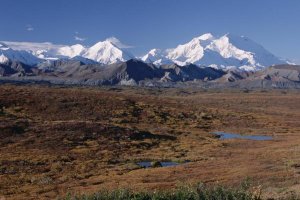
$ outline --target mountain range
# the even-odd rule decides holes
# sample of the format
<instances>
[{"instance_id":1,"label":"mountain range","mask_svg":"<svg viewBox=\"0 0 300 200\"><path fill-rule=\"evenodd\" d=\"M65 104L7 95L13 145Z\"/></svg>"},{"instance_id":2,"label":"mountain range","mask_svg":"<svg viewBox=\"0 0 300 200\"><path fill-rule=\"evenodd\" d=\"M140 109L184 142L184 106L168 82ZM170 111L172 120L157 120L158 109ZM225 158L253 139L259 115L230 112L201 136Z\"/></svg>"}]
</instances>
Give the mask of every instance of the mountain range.
<instances>
[{"instance_id":1,"label":"mountain range","mask_svg":"<svg viewBox=\"0 0 300 200\"><path fill-rule=\"evenodd\" d=\"M91 61L97 62L103 65L118 63L133 59L139 59L147 63L152 63L156 65L170 64L174 63L181 66L189 64L194 64L200 66L206 66L218 69L238 69L246 71L256 71L275 64L287 64L288 61L275 56L260 45L245 36L236 36L231 34L227 34L220 37L217 37L209 33L193 38L193 39L185 44L181 44L176 47L163 50L157 49L153 49L148 52L144 56L138 57L129 52L127 48L123 48L118 39L114 38L110 38L104 41L101 41L89 47L78 44L69 46L65 45L56 45L49 43L8 42L4 41L0 43L0 53L1 59L8 59L22 62L29 65L37 64L47 60L68 59L75 58L84 62Z\"/></svg>"},{"instance_id":2,"label":"mountain range","mask_svg":"<svg viewBox=\"0 0 300 200\"><path fill-rule=\"evenodd\" d=\"M88 47L78 44L70 46L56 45L49 43L5 42L0 42L0 82L43 82L55 84L98 85L129 85L175 87L192 86L210 88L235 87L258 88L300 88L300 66L290 65L288 61L275 56L260 45L245 37L239 37L228 34L221 37L216 37L211 34L205 34L193 39L189 42L171 49L162 50L158 49L151 50L145 55L141 57L135 57L115 38L111 38Z\"/></svg>"},{"instance_id":3,"label":"mountain range","mask_svg":"<svg viewBox=\"0 0 300 200\"><path fill-rule=\"evenodd\" d=\"M227 34L221 37L216 37L209 33L192 39L192 40L185 44L176 46L176 48L164 50L153 49L142 58L143 61L148 62L152 62L156 64L164 64L173 62L179 65L185 65L191 63L200 66L207 66L222 69L231 69L236 68L247 71L254 71L262 69L267 66L270 66L276 64L286 63L288 62L275 56L260 45L245 36L235 36L231 34Z\"/></svg>"},{"instance_id":4,"label":"mountain range","mask_svg":"<svg viewBox=\"0 0 300 200\"><path fill-rule=\"evenodd\" d=\"M40 83L70 85L89 85L93 86L108 85L146 86L151 87L190 87L215 88L295 88L300 89L300 66L294 65L279 65L268 67L263 70L252 72L243 71L234 69L228 70L217 69L209 67L202 67L192 64L181 66L177 64L169 64L158 66L151 63L146 63L139 60L133 59L123 62L108 65L96 64L86 64L80 61L68 59L61 59L42 63L33 67L17 61L10 61L0 64L0 83L12 82L25 83Z\"/></svg>"}]
</instances>

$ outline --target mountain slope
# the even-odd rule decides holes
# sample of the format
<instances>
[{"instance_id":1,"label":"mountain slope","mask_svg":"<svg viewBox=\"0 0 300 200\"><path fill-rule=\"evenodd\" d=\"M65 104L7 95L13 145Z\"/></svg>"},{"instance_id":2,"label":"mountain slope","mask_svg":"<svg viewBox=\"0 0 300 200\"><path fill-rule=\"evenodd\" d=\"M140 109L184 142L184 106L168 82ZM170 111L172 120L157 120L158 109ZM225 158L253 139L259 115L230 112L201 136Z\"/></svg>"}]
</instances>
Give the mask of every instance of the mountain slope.
<instances>
[{"instance_id":1,"label":"mountain slope","mask_svg":"<svg viewBox=\"0 0 300 200\"><path fill-rule=\"evenodd\" d=\"M272 66L265 69L257 72L248 78L248 80L254 80L258 79L263 80L268 80L274 82L296 82L300 83L300 66L298 65L274 65L276 66Z\"/></svg>"},{"instance_id":2,"label":"mountain slope","mask_svg":"<svg viewBox=\"0 0 300 200\"><path fill-rule=\"evenodd\" d=\"M142 57L141 58L142 61L148 63L152 63L156 65L167 64L172 64L173 62L173 61L167 58L166 57L165 53L162 50L158 49L154 49L150 50L147 54Z\"/></svg>"},{"instance_id":3,"label":"mountain slope","mask_svg":"<svg viewBox=\"0 0 300 200\"><path fill-rule=\"evenodd\" d=\"M256 71L275 64L283 64L288 62L283 60L282 60L272 54L260 45L246 37L242 36L235 36L231 34L227 34L221 37L216 37L209 33L192 39L191 41L183 45L179 45L175 48L162 51L151 51L141 58L145 62L150 62L161 64L165 64L164 61L171 61L179 65L186 65L190 63L202 66L208 66L221 69L230 69L234 68L249 71Z\"/></svg>"},{"instance_id":4,"label":"mountain slope","mask_svg":"<svg viewBox=\"0 0 300 200\"><path fill-rule=\"evenodd\" d=\"M164 82L172 81L173 82L182 81L180 82L199 80L207 81L216 79L221 77L226 73L222 71L209 67L201 68L193 64L182 66L176 64L172 64L170 65L163 65L159 68L166 74L163 75L165 76L160 79Z\"/></svg>"},{"instance_id":5,"label":"mountain slope","mask_svg":"<svg viewBox=\"0 0 300 200\"><path fill-rule=\"evenodd\" d=\"M214 37L210 34L205 34L201 36L193 39L189 42L185 44L181 45L178 45L175 49L171 49L167 50L167 54L166 57L171 60L180 65L184 65L189 63L198 64L197 62L204 56L206 46L213 41Z\"/></svg>"},{"instance_id":6,"label":"mountain slope","mask_svg":"<svg viewBox=\"0 0 300 200\"><path fill-rule=\"evenodd\" d=\"M248 71L254 71L259 70L272 65L277 64L285 63L287 62L278 58L266 50L265 48L246 37L242 36L239 37L231 34L227 34L212 42L207 48L220 54L225 59L233 58L240 62L240 67L238 68Z\"/></svg>"},{"instance_id":7,"label":"mountain slope","mask_svg":"<svg viewBox=\"0 0 300 200\"><path fill-rule=\"evenodd\" d=\"M173 87L191 86L209 88L296 88L300 88L300 66L288 65L272 66L256 72L250 72L232 69L225 71L208 67L202 67L192 64L182 66L175 64L162 65L158 67L152 64L147 64L141 61L132 59L124 62L107 65L98 64L87 64L78 60L62 59L53 61L48 60L33 67L16 61L10 61L0 64L0 76L4 76L0 81L10 80L24 82L45 82L55 84L97 85L131 85Z\"/></svg>"},{"instance_id":8,"label":"mountain slope","mask_svg":"<svg viewBox=\"0 0 300 200\"><path fill-rule=\"evenodd\" d=\"M273 88L286 89L300 89L300 66L294 65L277 65L269 67L262 70L253 72L229 71L222 77L213 81L209 83L209 87L214 88L239 88L256 89L260 88L261 89L269 89Z\"/></svg>"},{"instance_id":9,"label":"mountain slope","mask_svg":"<svg viewBox=\"0 0 300 200\"><path fill-rule=\"evenodd\" d=\"M10 48L6 45L4 43L0 43L0 61L1 63L5 63L9 61L15 61L23 63L27 65L34 65L40 62L42 60L38 58L30 53L27 52L23 50L14 50Z\"/></svg>"},{"instance_id":10,"label":"mountain slope","mask_svg":"<svg viewBox=\"0 0 300 200\"><path fill-rule=\"evenodd\" d=\"M84 58L98 62L102 64L111 64L126 61L135 57L130 53L113 42L116 41L120 42L115 37L114 40L110 38L104 41L101 41L90 47L86 47L80 44L72 45L71 46L65 45L54 45L51 43L39 43L17 42L4 42L3 46L12 50L26 52L40 59L47 60L55 60L63 58L67 58L71 59L75 57L80 58L78 57ZM9 58L12 59L12 55L14 55L14 51ZM24 59L18 61L24 61ZM26 63L29 64L29 62Z\"/></svg>"},{"instance_id":11,"label":"mountain slope","mask_svg":"<svg viewBox=\"0 0 300 200\"><path fill-rule=\"evenodd\" d=\"M111 42L107 40L105 41L96 43L96 44L86 50L86 51L82 56L89 59L96 61L103 64L111 64L119 62L123 62L133 58L135 57L131 55L131 54L119 48Z\"/></svg>"},{"instance_id":12,"label":"mountain slope","mask_svg":"<svg viewBox=\"0 0 300 200\"><path fill-rule=\"evenodd\" d=\"M7 60L5 63L0 63L0 77L3 77L8 76L8 77L12 76L16 76L18 77L23 76L30 75L33 73L32 69L33 69L32 67L23 63L16 61Z\"/></svg>"}]
</instances>

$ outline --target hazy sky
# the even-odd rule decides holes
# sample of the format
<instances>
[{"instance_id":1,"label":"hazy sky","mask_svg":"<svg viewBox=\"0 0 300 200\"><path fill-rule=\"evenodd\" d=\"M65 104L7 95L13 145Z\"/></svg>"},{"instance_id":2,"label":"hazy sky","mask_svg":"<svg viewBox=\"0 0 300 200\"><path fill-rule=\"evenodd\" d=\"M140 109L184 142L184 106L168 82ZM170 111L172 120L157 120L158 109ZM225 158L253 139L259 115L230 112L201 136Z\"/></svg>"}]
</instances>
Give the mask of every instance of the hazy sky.
<instances>
[{"instance_id":1,"label":"hazy sky","mask_svg":"<svg viewBox=\"0 0 300 200\"><path fill-rule=\"evenodd\" d=\"M247 36L262 45L276 55L300 62L300 0L295 0L0 0L1 10L0 15L1 21L0 40L13 41L51 42L61 44L73 44L78 43L89 45L112 36L119 38L124 43L135 47L130 50L135 54L140 55L153 48L169 48L174 47L204 33L210 32L220 36L227 33Z\"/></svg>"}]
</instances>

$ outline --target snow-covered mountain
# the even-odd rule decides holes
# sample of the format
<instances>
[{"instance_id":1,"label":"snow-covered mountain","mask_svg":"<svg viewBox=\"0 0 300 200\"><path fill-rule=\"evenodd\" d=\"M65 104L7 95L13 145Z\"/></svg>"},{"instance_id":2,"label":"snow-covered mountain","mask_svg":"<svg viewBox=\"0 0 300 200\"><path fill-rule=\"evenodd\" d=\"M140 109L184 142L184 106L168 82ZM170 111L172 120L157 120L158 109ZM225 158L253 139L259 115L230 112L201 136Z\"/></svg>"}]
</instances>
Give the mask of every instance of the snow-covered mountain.
<instances>
[{"instance_id":1,"label":"snow-covered mountain","mask_svg":"<svg viewBox=\"0 0 300 200\"><path fill-rule=\"evenodd\" d=\"M186 65L190 63L202 66L208 66L221 69L227 69L236 68L248 71L254 71L262 69L262 68L276 64L286 63L288 62L275 56L260 45L246 37L242 36L235 36L231 34L227 34L221 37L216 37L209 33L208 33L195 38L194 38L189 42L183 45L179 45L175 48L162 51L151 51L141 58L145 62L151 62L157 65L168 63L171 61L179 65Z\"/></svg>"},{"instance_id":2,"label":"snow-covered mountain","mask_svg":"<svg viewBox=\"0 0 300 200\"><path fill-rule=\"evenodd\" d=\"M152 63L158 66L164 64L170 64L175 63L181 66L191 64L222 69L239 69L247 71L256 71L275 64L286 64L288 62L275 56L260 45L248 38L243 36L236 36L231 34L227 34L220 37L208 33L192 39L185 44L179 45L175 48L163 50L157 49L153 49L139 59L147 63ZM101 41L89 47L80 44L70 45L58 45L47 42L43 43L15 42L0 42L0 62L7 62L6 59L19 61L29 65L33 65L46 60L71 59L80 61L86 64L93 64L97 62L104 65L118 63L137 58L127 51L130 46L122 44L117 38L109 38L104 41Z\"/></svg>"},{"instance_id":3,"label":"snow-covered mountain","mask_svg":"<svg viewBox=\"0 0 300 200\"><path fill-rule=\"evenodd\" d=\"M121 44L118 39L114 38L108 38L107 40L101 41L90 47L86 47L80 44L70 45L72 46L62 45L55 45L51 43L40 43L18 42L2 42L3 46L9 48L17 53L22 51L23 52L25 51L38 59L49 60L53 60L69 58L70 59L74 58L84 60L88 60L86 59L92 60L98 62L102 64L111 64L126 61L130 59L134 58L134 56L123 48L118 46L118 44Z\"/></svg>"},{"instance_id":4,"label":"snow-covered mountain","mask_svg":"<svg viewBox=\"0 0 300 200\"><path fill-rule=\"evenodd\" d=\"M57 59L57 53L58 49L63 47L66 45L58 45L47 42L42 43L28 42L18 42L6 41L2 41L1 43L10 48L16 51L25 51L41 59L53 60Z\"/></svg>"},{"instance_id":5,"label":"snow-covered mountain","mask_svg":"<svg viewBox=\"0 0 300 200\"><path fill-rule=\"evenodd\" d=\"M5 64L9 62L9 59L5 56L3 55L5 54L1 54L0 57L0 64Z\"/></svg>"},{"instance_id":6,"label":"snow-covered mountain","mask_svg":"<svg viewBox=\"0 0 300 200\"><path fill-rule=\"evenodd\" d=\"M0 43L0 63L6 63L10 61L18 61L28 65L34 65L40 62L41 62L41 60L35 56L28 52L23 50L14 50L9 47L5 44L4 43Z\"/></svg>"},{"instance_id":7,"label":"snow-covered mountain","mask_svg":"<svg viewBox=\"0 0 300 200\"><path fill-rule=\"evenodd\" d=\"M94 60L100 63L105 64L112 64L114 63L126 61L135 57L128 52L118 47L110 41L106 39L106 41L96 43L96 44L86 50L86 51L82 56L89 59Z\"/></svg>"},{"instance_id":8,"label":"snow-covered mountain","mask_svg":"<svg viewBox=\"0 0 300 200\"><path fill-rule=\"evenodd\" d=\"M98 62L102 64L110 64L122 62L126 61L135 57L132 54L128 52L124 49L118 46L113 42L116 41L120 41L116 39L109 38L108 40L102 41L99 42L90 47L85 47L82 45L78 44L70 46L66 46L58 48L57 51L56 55L52 56L61 57L72 58L76 57L78 58L80 57L92 60Z\"/></svg>"},{"instance_id":9,"label":"snow-covered mountain","mask_svg":"<svg viewBox=\"0 0 300 200\"><path fill-rule=\"evenodd\" d=\"M163 51L159 49L153 49L151 50L145 55L141 58L141 60L147 63L152 63L156 65L167 64L171 64L174 62L166 57L166 53Z\"/></svg>"}]
</instances>

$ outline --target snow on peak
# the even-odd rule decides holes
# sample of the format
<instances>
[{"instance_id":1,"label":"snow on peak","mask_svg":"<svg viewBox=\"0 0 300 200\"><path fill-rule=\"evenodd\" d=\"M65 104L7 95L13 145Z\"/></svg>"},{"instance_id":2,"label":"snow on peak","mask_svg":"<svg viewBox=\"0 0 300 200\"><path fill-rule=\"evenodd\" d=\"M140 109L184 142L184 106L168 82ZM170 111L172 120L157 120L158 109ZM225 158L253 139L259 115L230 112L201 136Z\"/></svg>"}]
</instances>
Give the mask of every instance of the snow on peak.
<instances>
[{"instance_id":1,"label":"snow on peak","mask_svg":"<svg viewBox=\"0 0 300 200\"><path fill-rule=\"evenodd\" d=\"M213 41L207 48L215 52L219 53L222 57L226 59L230 58L234 58L239 60L242 61L245 59L249 61L247 62L252 65L255 65L255 61L254 58L253 53L246 51L243 50L238 48L231 43L229 38L227 34L220 38Z\"/></svg>"},{"instance_id":2,"label":"snow on peak","mask_svg":"<svg viewBox=\"0 0 300 200\"><path fill-rule=\"evenodd\" d=\"M109 40L105 40L97 43L91 47L87 49L87 50L83 55L83 57L105 64L111 64L119 62L121 62L134 58L131 54L119 48Z\"/></svg>"},{"instance_id":3,"label":"snow on peak","mask_svg":"<svg viewBox=\"0 0 300 200\"><path fill-rule=\"evenodd\" d=\"M7 50L0 49L0 54L4 56L8 59L14 61L18 61L28 65L34 65L40 62L41 60L35 56L30 53L29 53L25 51L19 51L8 48L9 49L5 49ZM1 58L4 59L4 57Z\"/></svg>"},{"instance_id":4,"label":"snow on peak","mask_svg":"<svg viewBox=\"0 0 300 200\"><path fill-rule=\"evenodd\" d=\"M202 66L207 66L225 69L236 68L248 71L257 70L276 64L282 64L288 62L275 56L260 45L245 36L237 36L230 34L226 34L220 37L215 36L211 33L207 33L194 38L188 42L171 49L162 50L158 49L153 49L139 59L145 62L157 65L175 63L179 65L185 65L190 63ZM69 46L65 45L58 45L47 42L43 43L19 42L8 42L6 41L0 42L0 53L2 61L6 58L10 60L15 60L32 65L44 60L53 60L63 58L75 58L78 60L83 60L90 63L94 61L104 64L109 64L126 61L135 57L126 50L133 47L123 43L115 37L111 37L97 43L90 47L77 44Z\"/></svg>"},{"instance_id":5,"label":"snow on peak","mask_svg":"<svg viewBox=\"0 0 300 200\"><path fill-rule=\"evenodd\" d=\"M198 37L198 39L203 40L211 40L215 37L210 33L205 33L207 34L204 34Z\"/></svg>"},{"instance_id":6,"label":"snow on peak","mask_svg":"<svg viewBox=\"0 0 300 200\"><path fill-rule=\"evenodd\" d=\"M187 43L182 45L178 45L175 49L171 49L167 50L168 54L167 53L167 58L174 61L176 63L180 65L184 65L190 63L195 63L203 57L206 46L210 44L214 37L212 34L208 33L192 39L191 41Z\"/></svg>"},{"instance_id":7,"label":"snow on peak","mask_svg":"<svg viewBox=\"0 0 300 200\"><path fill-rule=\"evenodd\" d=\"M34 65L40 62L41 60L35 56L28 52L23 50L15 50L9 47L10 46L6 44L8 43L1 42L0 45L0 54L1 56L0 61L1 63L5 63L9 61L9 60L14 61L18 61L28 65Z\"/></svg>"},{"instance_id":8,"label":"snow on peak","mask_svg":"<svg viewBox=\"0 0 300 200\"><path fill-rule=\"evenodd\" d=\"M16 51L25 51L31 54L40 59L57 59L56 56L57 50L62 47L63 47L63 45L59 45L53 44L49 42L38 43L36 42L19 42L3 41L8 47Z\"/></svg>"},{"instance_id":9,"label":"snow on peak","mask_svg":"<svg viewBox=\"0 0 300 200\"><path fill-rule=\"evenodd\" d=\"M56 45L48 42L44 43L19 42L6 42L0 43L0 50L5 50L9 49L17 51L25 51L33 56L37 59L48 60L53 60L69 58L80 57L90 59L94 61L100 62L103 64L110 64L114 63L128 60L134 58L130 53L124 50L124 48L129 48L131 47L120 42L117 38L112 37L97 43L90 47L86 47L80 44L70 45L72 46L64 45Z\"/></svg>"},{"instance_id":10,"label":"snow on peak","mask_svg":"<svg viewBox=\"0 0 300 200\"><path fill-rule=\"evenodd\" d=\"M141 60L144 62L148 63L152 63L156 65L167 64L172 64L173 62L173 61L167 58L166 59L166 55L165 52L159 49L153 49L151 50L145 55L141 57Z\"/></svg>"},{"instance_id":11,"label":"snow on peak","mask_svg":"<svg viewBox=\"0 0 300 200\"><path fill-rule=\"evenodd\" d=\"M162 52L160 49L153 49L149 51L149 54L154 55L158 54Z\"/></svg>"},{"instance_id":12,"label":"snow on peak","mask_svg":"<svg viewBox=\"0 0 300 200\"><path fill-rule=\"evenodd\" d=\"M204 54L204 50L207 45L210 44L214 37L211 33L207 33L197 37L193 38L192 40L187 43L183 45L178 45L176 48L172 49L168 49L164 51L157 49L153 49L141 58L145 62L152 62L155 64L167 64L172 63L172 62L180 65L184 65L190 63L194 63L202 58Z\"/></svg>"},{"instance_id":13,"label":"snow on peak","mask_svg":"<svg viewBox=\"0 0 300 200\"><path fill-rule=\"evenodd\" d=\"M127 45L121 42L118 38L114 37L109 37L111 38L107 38L105 41L109 42L117 47L122 49L123 47L123 49L128 48L133 48L131 47L133 46Z\"/></svg>"},{"instance_id":14,"label":"snow on peak","mask_svg":"<svg viewBox=\"0 0 300 200\"><path fill-rule=\"evenodd\" d=\"M201 66L210 66L210 67L226 69L232 68L236 68L247 71L255 71L274 64L278 64L287 63L287 62L276 57L261 46L248 38L244 36L237 36L230 34L226 34L220 37L214 37L211 33L207 33L193 39L185 44L179 45L173 49L169 49L159 52L152 50L142 57L142 61L149 61L156 63L165 64L164 61L169 62L171 61L179 65L185 65L191 63Z\"/></svg>"},{"instance_id":15,"label":"snow on peak","mask_svg":"<svg viewBox=\"0 0 300 200\"><path fill-rule=\"evenodd\" d=\"M2 54L0 56L0 63L3 64L10 62L9 61L9 59L5 56Z\"/></svg>"},{"instance_id":16,"label":"snow on peak","mask_svg":"<svg viewBox=\"0 0 300 200\"><path fill-rule=\"evenodd\" d=\"M159 59L163 57L162 52L160 49L153 49L151 50L145 55L140 59L143 60L145 62L149 63L154 62L154 61Z\"/></svg>"}]
</instances>

